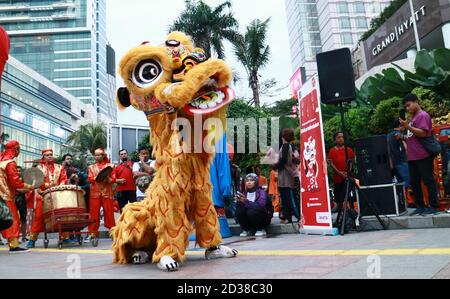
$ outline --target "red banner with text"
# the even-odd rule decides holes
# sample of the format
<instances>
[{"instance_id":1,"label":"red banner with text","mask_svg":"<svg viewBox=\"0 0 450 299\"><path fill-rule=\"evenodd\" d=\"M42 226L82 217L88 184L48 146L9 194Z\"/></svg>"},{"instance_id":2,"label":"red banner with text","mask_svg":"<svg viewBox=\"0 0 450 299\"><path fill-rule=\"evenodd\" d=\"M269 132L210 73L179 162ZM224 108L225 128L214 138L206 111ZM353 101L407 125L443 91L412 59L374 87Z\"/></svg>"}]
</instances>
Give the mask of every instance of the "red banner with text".
<instances>
[{"instance_id":1,"label":"red banner with text","mask_svg":"<svg viewBox=\"0 0 450 299\"><path fill-rule=\"evenodd\" d=\"M312 77L302 88L299 93L300 105L300 119L301 131L300 138L302 163L301 164L301 210L303 218L302 223L301 232L309 234L333 234L332 220L329 193L329 187L327 177L327 166L320 101L319 96L319 89L317 77Z\"/></svg>"}]
</instances>

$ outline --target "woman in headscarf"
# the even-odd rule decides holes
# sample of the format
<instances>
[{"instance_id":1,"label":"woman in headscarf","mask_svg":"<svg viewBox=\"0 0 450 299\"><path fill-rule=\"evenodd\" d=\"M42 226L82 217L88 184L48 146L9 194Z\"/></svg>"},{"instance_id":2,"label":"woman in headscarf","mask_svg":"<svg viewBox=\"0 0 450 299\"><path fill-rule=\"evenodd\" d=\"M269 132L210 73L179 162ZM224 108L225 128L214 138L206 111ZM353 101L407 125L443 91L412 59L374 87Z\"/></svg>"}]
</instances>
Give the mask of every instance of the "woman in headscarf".
<instances>
[{"instance_id":1,"label":"woman in headscarf","mask_svg":"<svg viewBox=\"0 0 450 299\"><path fill-rule=\"evenodd\" d=\"M258 186L258 176L253 173L247 175L246 180L246 192L243 194L239 193L237 197L237 204L236 217L243 231L241 235L243 237L254 235L258 237L267 235L266 229L270 224L273 214L273 208L271 203L268 199L266 192Z\"/></svg>"}]
</instances>

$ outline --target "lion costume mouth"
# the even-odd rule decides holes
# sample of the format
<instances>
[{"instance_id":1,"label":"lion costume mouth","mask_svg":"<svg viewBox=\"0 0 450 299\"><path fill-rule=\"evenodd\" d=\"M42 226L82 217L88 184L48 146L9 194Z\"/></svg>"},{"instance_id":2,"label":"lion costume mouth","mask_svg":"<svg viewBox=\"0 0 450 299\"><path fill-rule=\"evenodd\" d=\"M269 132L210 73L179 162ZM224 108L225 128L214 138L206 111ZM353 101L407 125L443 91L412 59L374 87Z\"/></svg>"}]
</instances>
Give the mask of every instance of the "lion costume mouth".
<instances>
[{"instance_id":1,"label":"lion costume mouth","mask_svg":"<svg viewBox=\"0 0 450 299\"><path fill-rule=\"evenodd\" d=\"M206 115L211 114L221 109L231 103L235 98L235 94L233 90L228 87L224 87L220 88L217 86L217 82L213 77L207 81L194 97L193 101L184 107L184 112L189 115Z\"/></svg>"},{"instance_id":2,"label":"lion costume mouth","mask_svg":"<svg viewBox=\"0 0 450 299\"><path fill-rule=\"evenodd\" d=\"M170 104L177 102L176 107L181 109L184 113L190 116L199 115L209 115L214 113L228 105L235 99L235 93L228 85L231 74L224 63L218 60L213 61L208 61L198 64L185 74L184 81L173 83L165 87L163 91L157 95L159 99Z\"/></svg>"}]
</instances>

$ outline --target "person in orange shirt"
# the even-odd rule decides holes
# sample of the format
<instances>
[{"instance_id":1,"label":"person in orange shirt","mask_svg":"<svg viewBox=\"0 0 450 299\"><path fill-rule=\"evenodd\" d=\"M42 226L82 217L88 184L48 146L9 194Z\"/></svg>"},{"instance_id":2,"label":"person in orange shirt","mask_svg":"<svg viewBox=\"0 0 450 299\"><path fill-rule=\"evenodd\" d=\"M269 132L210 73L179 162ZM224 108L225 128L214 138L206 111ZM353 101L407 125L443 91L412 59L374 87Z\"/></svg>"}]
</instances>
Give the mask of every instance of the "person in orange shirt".
<instances>
[{"instance_id":1,"label":"person in orange shirt","mask_svg":"<svg viewBox=\"0 0 450 299\"><path fill-rule=\"evenodd\" d=\"M19 189L26 191L32 190L33 186L24 183L20 178L16 163L14 159L20 155L20 144L16 141L11 141L6 144L4 152L0 154L0 197L7 205L10 210L13 217L13 222L12 226L2 231L1 234L8 240L9 250L10 253L17 253L26 252L29 250L19 247L20 223L19 215L16 207L15 200L16 191Z\"/></svg>"},{"instance_id":2,"label":"person in orange shirt","mask_svg":"<svg viewBox=\"0 0 450 299\"><path fill-rule=\"evenodd\" d=\"M115 226L114 209L114 201L113 186L116 182L116 176L113 163L112 165L103 149L97 149L95 152L96 163L88 168L88 180L91 185L90 190L90 219L94 222L89 227L90 237L94 238L98 237L98 232L100 224L100 208L103 207L104 215L104 224L106 228L110 229ZM97 182L96 179L99 173L107 167L112 167L113 170L108 178L103 182Z\"/></svg>"},{"instance_id":3,"label":"person in orange shirt","mask_svg":"<svg viewBox=\"0 0 450 299\"><path fill-rule=\"evenodd\" d=\"M261 188L265 191L267 192L268 184L267 178L266 177L262 175L260 166L255 166L254 169L256 176L257 174L259 178L258 183Z\"/></svg>"},{"instance_id":4,"label":"person in orange shirt","mask_svg":"<svg viewBox=\"0 0 450 299\"><path fill-rule=\"evenodd\" d=\"M41 163L37 167L44 175L44 182L36 195L36 200L34 212L34 216L32 224L30 230L30 234L29 241L27 247L30 248L35 248L35 244L39 236L39 233L44 231L43 201L42 193L53 187L64 185L67 183L67 175L65 169L62 165L56 164L56 160L53 155L53 149L48 149L46 150L42 150L42 156Z\"/></svg>"},{"instance_id":5,"label":"person in orange shirt","mask_svg":"<svg viewBox=\"0 0 450 299\"><path fill-rule=\"evenodd\" d=\"M270 174L269 186L268 193L272 198L272 203L274 208L274 212L280 213L280 204L278 186L278 181L277 183L278 177L278 173L276 167L274 166L271 171Z\"/></svg>"}]
</instances>

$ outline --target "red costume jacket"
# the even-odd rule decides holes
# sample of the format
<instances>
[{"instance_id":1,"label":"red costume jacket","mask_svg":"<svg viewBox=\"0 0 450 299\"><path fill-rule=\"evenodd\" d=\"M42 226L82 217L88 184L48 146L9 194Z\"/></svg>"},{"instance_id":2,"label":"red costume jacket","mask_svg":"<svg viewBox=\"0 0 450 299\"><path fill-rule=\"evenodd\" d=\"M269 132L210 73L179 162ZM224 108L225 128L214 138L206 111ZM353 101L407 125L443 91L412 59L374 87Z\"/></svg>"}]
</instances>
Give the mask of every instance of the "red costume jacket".
<instances>
[{"instance_id":1,"label":"red costume jacket","mask_svg":"<svg viewBox=\"0 0 450 299\"><path fill-rule=\"evenodd\" d=\"M13 160L6 160L0 162L0 196L3 200L8 201L15 201L15 195L17 189L21 189L25 187L25 185L20 176L18 171L16 162Z\"/></svg>"},{"instance_id":2,"label":"red costume jacket","mask_svg":"<svg viewBox=\"0 0 450 299\"><path fill-rule=\"evenodd\" d=\"M42 165L38 165L38 169L42 171L45 177L44 182L44 183L41 188L42 192L50 188L62 185L65 185L67 182L67 176L65 168L58 164L40 164Z\"/></svg>"},{"instance_id":3,"label":"red costume jacket","mask_svg":"<svg viewBox=\"0 0 450 299\"><path fill-rule=\"evenodd\" d=\"M114 165L109 163L98 163L91 165L88 169L88 180L91 185L90 188L90 198L108 198L113 199L114 195L113 190L113 185L116 181L116 176L115 172ZM96 182L96 178L102 169L109 166L113 168L113 170L109 177L105 182L101 183Z\"/></svg>"}]
</instances>

